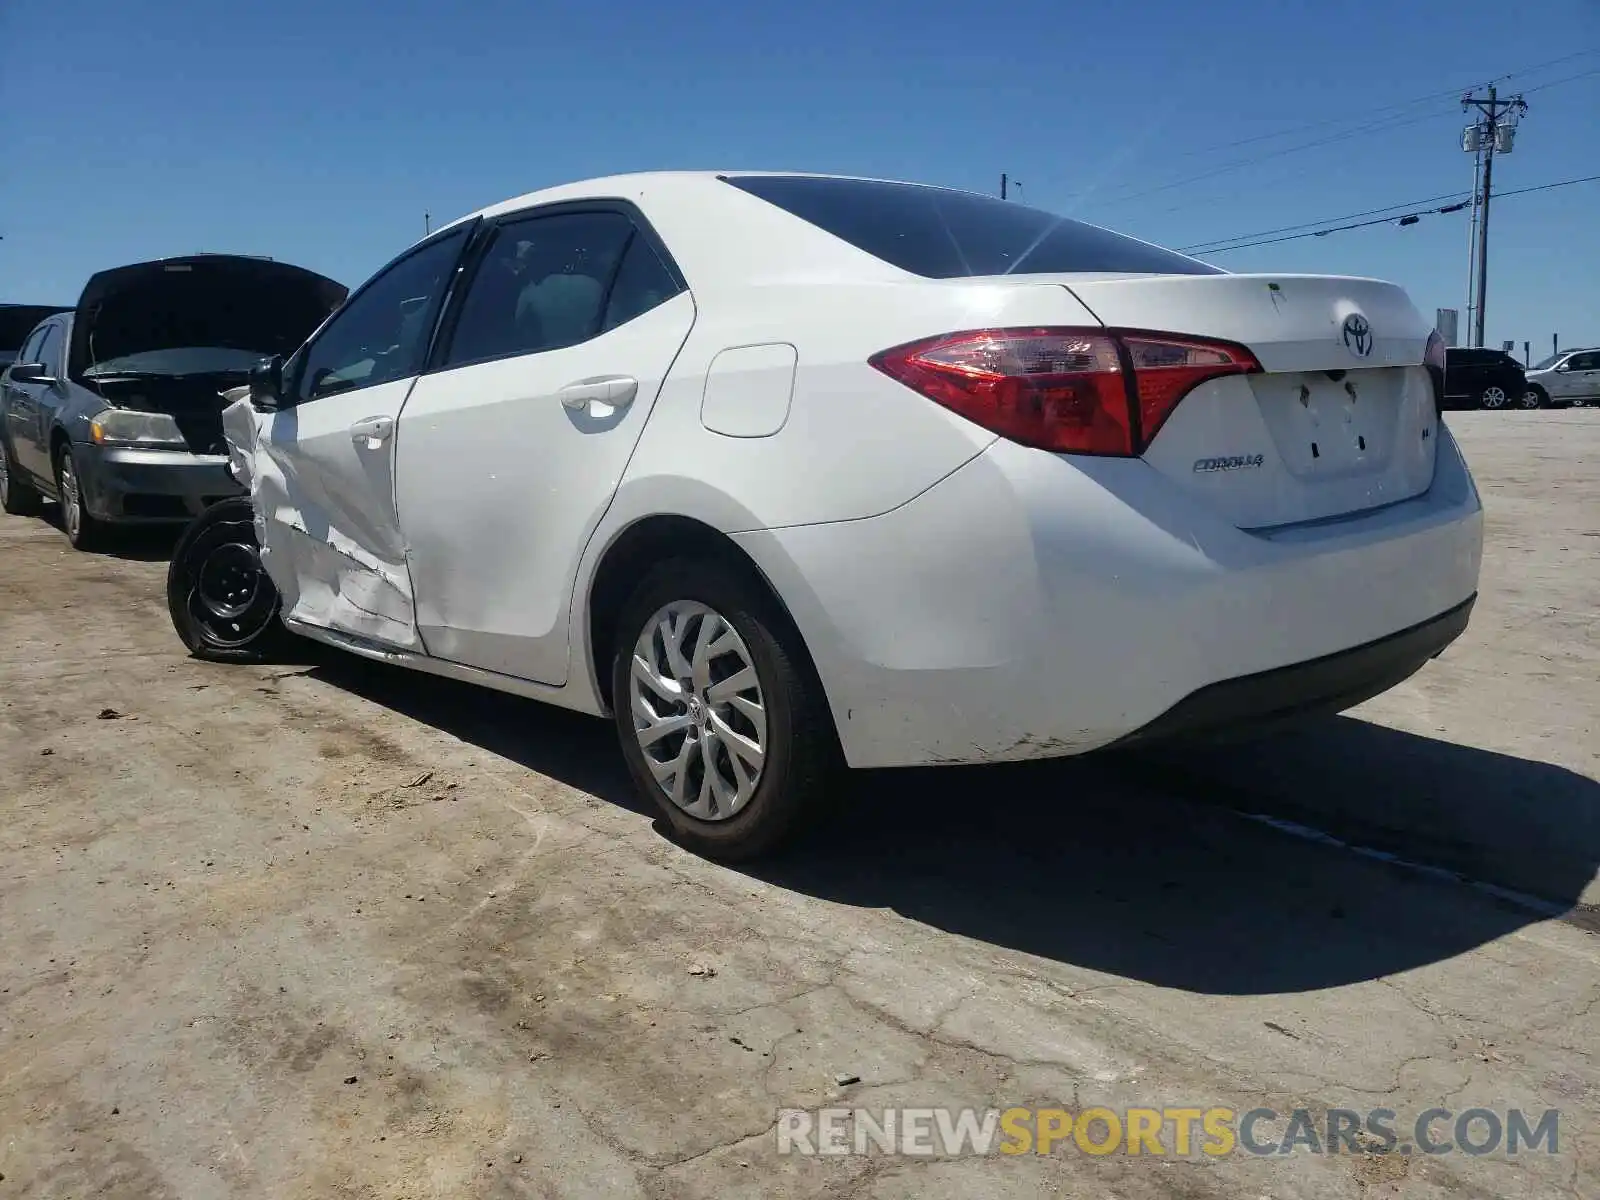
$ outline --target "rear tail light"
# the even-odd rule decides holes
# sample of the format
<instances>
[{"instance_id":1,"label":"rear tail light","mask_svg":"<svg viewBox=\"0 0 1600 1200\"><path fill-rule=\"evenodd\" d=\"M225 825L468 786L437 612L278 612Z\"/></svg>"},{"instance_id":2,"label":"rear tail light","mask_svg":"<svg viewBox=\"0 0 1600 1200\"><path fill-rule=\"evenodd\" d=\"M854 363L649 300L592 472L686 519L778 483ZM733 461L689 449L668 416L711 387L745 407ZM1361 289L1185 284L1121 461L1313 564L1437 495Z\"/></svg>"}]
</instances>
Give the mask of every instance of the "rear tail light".
<instances>
[{"instance_id":1,"label":"rear tail light","mask_svg":"<svg viewBox=\"0 0 1600 1200\"><path fill-rule=\"evenodd\" d=\"M1008 328L960 332L915 342L878 353L870 361L874 367L939 404L1012 441L1055 452L1127 456L1141 454L1180 400L1197 385L1216 377L1261 371L1252 352L1234 344L1145 331L1060 328Z\"/></svg>"}]
</instances>

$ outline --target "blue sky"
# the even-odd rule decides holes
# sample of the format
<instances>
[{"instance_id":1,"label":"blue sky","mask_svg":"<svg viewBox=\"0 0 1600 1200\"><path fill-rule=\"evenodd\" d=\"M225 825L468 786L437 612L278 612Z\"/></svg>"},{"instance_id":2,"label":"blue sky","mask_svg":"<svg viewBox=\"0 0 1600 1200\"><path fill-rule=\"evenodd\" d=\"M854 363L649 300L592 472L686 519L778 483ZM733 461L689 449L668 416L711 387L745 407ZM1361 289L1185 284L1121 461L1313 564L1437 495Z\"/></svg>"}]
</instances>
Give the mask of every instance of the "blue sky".
<instances>
[{"instance_id":1,"label":"blue sky","mask_svg":"<svg viewBox=\"0 0 1600 1200\"><path fill-rule=\"evenodd\" d=\"M0 132L0 300L69 303L96 268L200 250L258 253L298 262L354 285L422 232L425 209L438 221L552 183L617 171L669 167L786 168L880 175L993 191L1003 170L1022 182L1023 200L1177 247L1471 189L1472 161L1456 144L1464 121L1453 89L1586 50L1592 52L1509 79L1506 90L1533 89L1514 155L1497 161L1497 191L1600 173L1600 0L1412 0L1411 4L1365 0L1133 0L1123 3L812 0L807 4L531 4L523 0L464 0L454 8L411 0L144 0L56 0L0 6ZM1600 344L1600 183L1507 198L1493 209L1488 339L1532 340L1537 358L1551 342ZM1228 269L1371 274L1403 282L1422 309L1465 305L1468 225L1463 213L1214 255ZM1275 152L1336 137L1297 154Z\"/></svg>"}]
</instances>

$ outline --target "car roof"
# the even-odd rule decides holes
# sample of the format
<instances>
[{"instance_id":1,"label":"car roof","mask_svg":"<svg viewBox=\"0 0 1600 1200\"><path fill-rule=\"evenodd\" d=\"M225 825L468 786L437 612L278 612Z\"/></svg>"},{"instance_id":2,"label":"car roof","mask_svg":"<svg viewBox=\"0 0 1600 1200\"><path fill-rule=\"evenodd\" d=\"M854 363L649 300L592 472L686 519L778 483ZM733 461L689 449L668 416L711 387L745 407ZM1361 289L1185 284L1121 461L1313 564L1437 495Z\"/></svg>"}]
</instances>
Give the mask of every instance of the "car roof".
<instances>
[{"instance_id":1,"label":"car roof","mask_svg":"<svg viewBox=\"0 0 1600 1200\"><path fill-rule=\"evenodd\" d=\"M539 206L585 200L622 200L637 206L658 233L699 295L706 296L724 290L739 291L766 281L864 282L901 282L919 277L872 255L773 204L726 183L723 179L757 175L858 180L898 183L905 181L793 171L703 171L640 172L583 180L527 193L469 213L436 231L431 237L481 218L492 218Z\"/></svg>"}]
</instances>

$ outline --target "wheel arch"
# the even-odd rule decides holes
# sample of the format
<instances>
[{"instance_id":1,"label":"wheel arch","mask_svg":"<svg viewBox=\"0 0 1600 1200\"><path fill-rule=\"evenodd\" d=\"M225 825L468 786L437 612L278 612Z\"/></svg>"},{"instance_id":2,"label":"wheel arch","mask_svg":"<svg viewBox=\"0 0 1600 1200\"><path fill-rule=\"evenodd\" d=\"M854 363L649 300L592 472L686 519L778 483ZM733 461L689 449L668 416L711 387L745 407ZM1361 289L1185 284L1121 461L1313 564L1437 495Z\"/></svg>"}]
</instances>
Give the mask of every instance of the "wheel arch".
<instances>
[{"instance_id":1,"label":"wheel arch","mask_svg":"<svg viewBox=\"0 0 1600 1200\"><path fill-rule=\"evenodd\" d=\"M611 662L615 653L616 623L639 578L655 564L673 557L703 557L727 564L747 576L768 596L815 678L816 666L805 638L780 592L752 556L726 533L706 521L679 514L661 513L638 517L618 530L599 554L584 596L580 625L584 638L584 668L588 669L602 715L611 713Z\"/></svg>"}]
</instances>

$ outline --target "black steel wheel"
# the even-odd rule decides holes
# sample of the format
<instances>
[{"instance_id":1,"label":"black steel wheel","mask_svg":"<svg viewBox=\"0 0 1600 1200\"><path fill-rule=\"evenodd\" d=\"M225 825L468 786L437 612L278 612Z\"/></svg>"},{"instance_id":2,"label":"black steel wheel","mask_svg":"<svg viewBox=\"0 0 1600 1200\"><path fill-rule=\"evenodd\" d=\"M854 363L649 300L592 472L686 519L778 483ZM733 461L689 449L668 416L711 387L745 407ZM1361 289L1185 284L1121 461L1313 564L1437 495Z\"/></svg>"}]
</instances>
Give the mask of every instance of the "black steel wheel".
<instances>
[{"instance_id":1,"label":"black steel wheel","mask_svg":"<svg viewBox=\"0 0 1600 1200\"><path fill-rule=\"evenodd\" d=\"M220 501L189 525L178 542L169 567L167 586L169 613L180 637L195 656L213 661L256 662L273 660L283 654L289 635L280 618L281 597L261 564L252 507L247 497Z\"/></svg>"}]
</instances>

